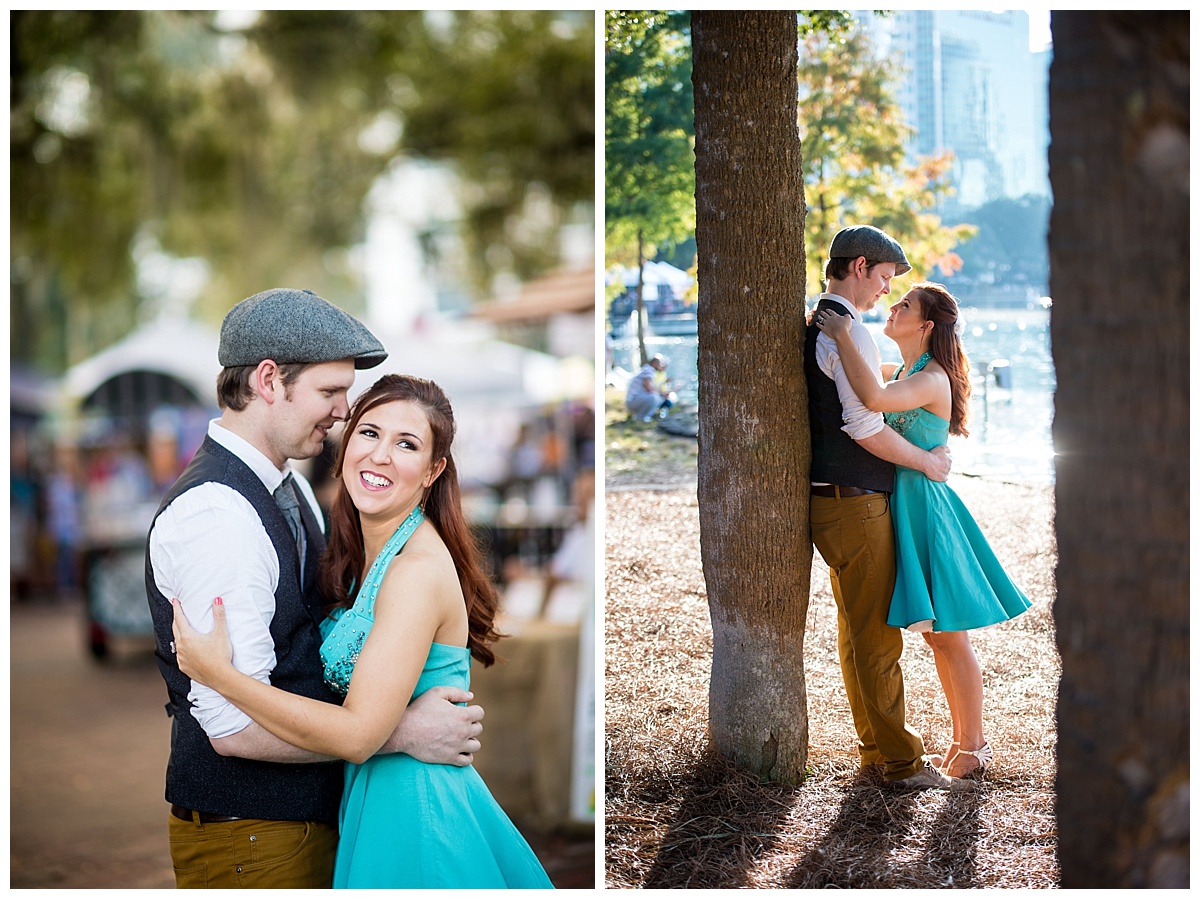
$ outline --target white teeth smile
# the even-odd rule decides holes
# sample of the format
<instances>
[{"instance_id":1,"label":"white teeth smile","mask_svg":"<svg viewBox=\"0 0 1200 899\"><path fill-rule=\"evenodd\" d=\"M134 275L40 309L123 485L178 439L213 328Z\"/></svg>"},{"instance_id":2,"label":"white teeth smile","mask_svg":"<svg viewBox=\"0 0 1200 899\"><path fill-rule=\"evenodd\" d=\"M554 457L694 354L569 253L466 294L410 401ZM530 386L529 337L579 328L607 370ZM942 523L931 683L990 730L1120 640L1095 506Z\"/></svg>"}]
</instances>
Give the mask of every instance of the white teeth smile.
<instances>
[{"instance_id":1,"label":"white teeth smile","mask_svg":"<svg viewBox=\"0 0 1200 899\"><path fill-rule=\"evenodd\" d=\"M361 475L364 481L372 486L379 487L386 487L391 485L391 482L385 478L376 475L365 473Z\"/></svg>"}]
</instances>

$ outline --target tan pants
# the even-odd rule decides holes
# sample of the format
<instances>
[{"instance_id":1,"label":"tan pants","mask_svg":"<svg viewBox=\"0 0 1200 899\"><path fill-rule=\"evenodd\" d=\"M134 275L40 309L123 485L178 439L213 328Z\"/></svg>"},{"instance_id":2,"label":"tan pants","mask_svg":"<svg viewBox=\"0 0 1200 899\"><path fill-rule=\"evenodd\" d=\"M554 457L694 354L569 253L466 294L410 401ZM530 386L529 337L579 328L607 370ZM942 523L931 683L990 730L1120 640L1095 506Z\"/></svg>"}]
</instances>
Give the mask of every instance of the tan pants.
<instances>
[{"instance_id":1,"label":"tan pants","mask_svg":"<svg viewBox=\"0 0 1200 899\"><path fill-rule=\"evenodd\" d=\"M886 623L895 577L894 541L888 494L875 494L840 498L811 496L810 514L813 541L830 570L832 590L838 610L838 638L841 669L860 745L861 763L883 765L887 780L898 780L916 773L923 767L923 739L905 723L904 687L900 663L903 646L902 632Z\"/></svg>"},{"instance_id":2,"label":"tan pants","mask_svg":"<svg viewBox=\"0 0 1200 899\"><path fill-rule=\"evenodd\" d=\"M178 888L331 888L337 842L337 828L318 823L245 819L216 823L187 822L172 814L168 816L170 848Z\"/></svg>"}]
</instances>

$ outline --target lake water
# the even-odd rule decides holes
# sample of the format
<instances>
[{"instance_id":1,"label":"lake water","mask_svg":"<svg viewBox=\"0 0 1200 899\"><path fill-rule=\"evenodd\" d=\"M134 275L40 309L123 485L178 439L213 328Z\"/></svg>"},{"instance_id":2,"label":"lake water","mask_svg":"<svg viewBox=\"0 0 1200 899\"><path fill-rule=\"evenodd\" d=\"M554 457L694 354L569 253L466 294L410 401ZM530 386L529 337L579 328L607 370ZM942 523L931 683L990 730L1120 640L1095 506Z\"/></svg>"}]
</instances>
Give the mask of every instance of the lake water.
<instances>
[{"instance_id":1,"label":"lake water","mask_svg":"<svg viewBox=\"0 0 1200 899\"><path fill-rule=\"evenodd\" d=\"M1050 349L1049 310L964 307L964 346L973 366L973 391L968 438L951 438L955 472L991 476L1027 483L1053 483L1054 474L1051 426L1055 378ZM696 336L659 337L647 330L646 347L649 354L661 353L670 359L668 373L683 404L696 404L697 392ZM614 365L636 371L637 346L635 329L631 325L614 344ZM867 324L876 339L885 362L900 362L900 356L891 340L882 335L882 322ZM989 366L998 360L1007 360L1007 366L997 364L989 374Z\"/></svg>"}]
</instances>

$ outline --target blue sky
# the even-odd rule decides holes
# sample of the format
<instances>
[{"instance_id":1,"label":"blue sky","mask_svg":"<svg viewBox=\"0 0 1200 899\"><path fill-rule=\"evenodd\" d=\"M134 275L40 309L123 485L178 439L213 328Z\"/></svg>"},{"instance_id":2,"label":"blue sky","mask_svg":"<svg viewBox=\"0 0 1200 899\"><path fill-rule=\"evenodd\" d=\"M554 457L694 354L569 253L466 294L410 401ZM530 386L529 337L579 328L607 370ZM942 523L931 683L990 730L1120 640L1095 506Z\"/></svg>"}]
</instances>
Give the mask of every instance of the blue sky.
<instances>
[{"instance_id":1,"label":"blue sky","mask_svg":"<svg viewBox=\"0 0 1200 899\"><path fill-rule=\"evenodd\" d=\"M1029 17L1030 27L1030 49L1035 52L1042 50L1051 43L1050 22L1050 11L1046 9L1025 9Z\"/></svg>"}]
</instances>

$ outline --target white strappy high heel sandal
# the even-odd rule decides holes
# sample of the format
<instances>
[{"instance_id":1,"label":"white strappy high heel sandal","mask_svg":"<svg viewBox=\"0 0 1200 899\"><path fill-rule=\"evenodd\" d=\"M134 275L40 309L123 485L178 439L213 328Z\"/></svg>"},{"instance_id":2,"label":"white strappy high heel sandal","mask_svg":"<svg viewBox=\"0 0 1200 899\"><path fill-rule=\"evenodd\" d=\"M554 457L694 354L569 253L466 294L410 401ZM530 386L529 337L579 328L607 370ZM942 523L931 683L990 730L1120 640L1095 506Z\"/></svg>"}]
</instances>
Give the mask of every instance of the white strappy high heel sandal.
<instances>
[{"instance_id":1,"label":"white strappy high heel sandal","mask_svg":"<svg viewBox=\"0 0 1200 899\"><path fill-rule=\"evenodd\" d=\"M959 749L959 753L974 756L980 764L976 767L961 777L968 777L979 778L984 774L993 760L994 755L989 743L985 742L978 750L973 750Z\"/></svg>"}]
</instances>

